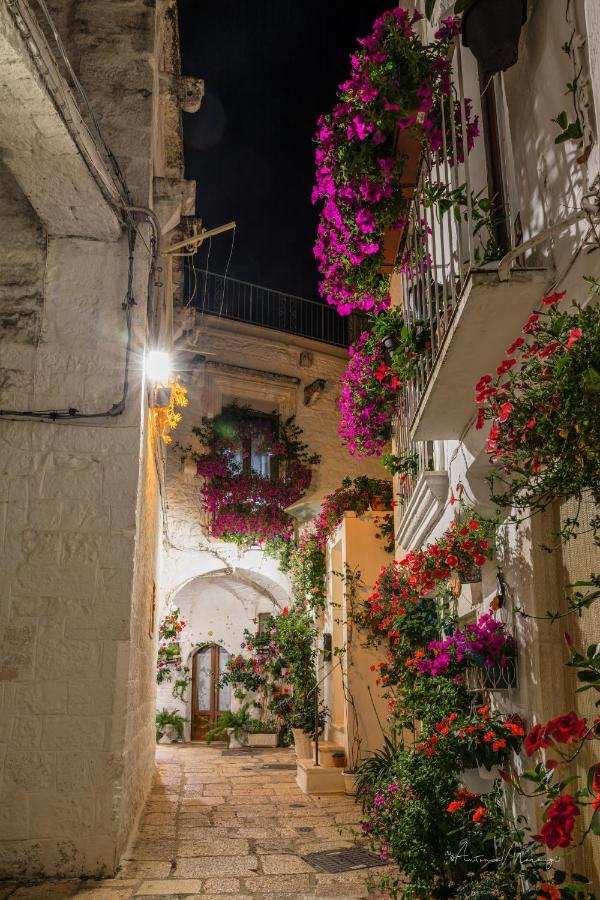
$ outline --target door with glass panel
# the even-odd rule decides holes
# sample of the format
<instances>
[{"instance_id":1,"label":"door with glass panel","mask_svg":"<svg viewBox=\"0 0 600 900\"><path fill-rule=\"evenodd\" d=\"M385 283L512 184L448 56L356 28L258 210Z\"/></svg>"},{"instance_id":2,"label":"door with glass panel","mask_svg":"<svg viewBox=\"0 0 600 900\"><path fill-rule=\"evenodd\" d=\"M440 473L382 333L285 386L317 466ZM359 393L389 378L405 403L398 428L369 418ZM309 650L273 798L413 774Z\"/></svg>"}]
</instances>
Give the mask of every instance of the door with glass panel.
<instances>
[{"instance_id":1,"label":"door with glass panel","mask_svg":"<svg viewBox=\"0 0 600 900\"><path fill-rule=\"evenodd\" d=\"M200 648L194 655L192 663L192 711L191 740L204 740L207 732L214 727L220 713L231 708L231 689L229 685L219 687L218 683L220 675L225 671L230 655L224 648L217 645L211 645Z\"/></svg>"}]
</instances>

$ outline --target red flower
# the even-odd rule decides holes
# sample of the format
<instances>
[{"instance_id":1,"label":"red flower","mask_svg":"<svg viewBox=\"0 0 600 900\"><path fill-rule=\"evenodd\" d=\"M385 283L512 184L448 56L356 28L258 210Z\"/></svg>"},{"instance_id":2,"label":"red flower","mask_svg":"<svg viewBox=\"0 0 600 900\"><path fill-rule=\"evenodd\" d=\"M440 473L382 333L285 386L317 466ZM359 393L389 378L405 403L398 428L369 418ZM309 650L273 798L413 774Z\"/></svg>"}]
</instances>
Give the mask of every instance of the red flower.
<instances>
[{"instance_id":1,"label":"red flower","mask_svg":"<svg viewBox=\"0 0 600 900\"><path fill-rule=\"evenodd\" d=\"M455 555L451 554L447 556L445 561L447 565L451 568L456 568L458 565L458 559Z\"/></svg>"},{"instance_id":2,"label":"red flower","mask_svg":"<svg viewBox=\"0 0 600 900\"><path fill-rule=\"evenodd\" d=\"M583 332L581 328L574 328L569 331L569 337L567 342L566 349L569 350L577 341L583 337Z\"/></svg>"},{"instance_id":3,"label":"red flower","mask_svg":"<svg viewBox=\"0 0 600 900\"><path fill-rule=\"evenodd\" d=\"M537 323L539 319L539 314L535 313L532 313L522 329L523 333L533 333L536 328Z\"/></svg>"},{"instance_id":4,"label":"red flower","mask_svg":"<svg viewBox=\"0 0 600 900\"><path fill-rule=\"evenodd\" d=\"M287 616L289 614L289 610L288 607L284 607L282 613L283 611L283 615Z\"/></svg>"},{"instance_id":5,"label":"red flower","mask_svg":"<svg viewBox=\"0 0 600 900\"><path fill-rule=\"evenodd\" d=\"M560 900L561 896L559 889L555 885L548 883L541 883L539 889L538 900Z\"/></svg>"},{"instance_id":6,"label":"red flower","mask_svg":"<svg viewBox=\"0 0 600 900\"><path fill-rule=\"evenodd\" d=\"M525 342L524 338L518 337L505 352L505 356L511 356L518 348L522 346Z\"/></svg>"},{"instance_id":7,"label":"red flower","mask_svg":"<svg viewBox=\"0 0 600 900\"><path fill-rule=\"evenodd\" d=\"M479 529L479 522L476 520L471 518L468 521L469 528L474 531L480 530Z\"/></svg>"},{"instance_id":8,"label":"red flower","mask_svg":"<svg viewBox=\"0 0 600 900\"><path fill-rule=\"evenodd\" d=\"M483 427L485 422L485 412L483 408L479 408L477 415L477 418L475 424L475 428L480 431Z\"/></svg>"},{"instance_id":9,"label":"red flower","mask_svg":"<svg viewBox=\"0 0 600 900\"><path fill-rule=\"evenodd\" d=\"M557 847L566 848L571 844L575 822L575 818L580 815L580 810L571 795L562 795L548 809L546 813L546 819L538 835L533 837L553 850Z\"/></svg>"},{"instance_id":10,"label":"red flower","mask_svg":"<svg viewBox=\"0 0 600 900\"><path fill-rule=\"evenodd\" d=\"M542 303L547 306L551 306L559 302L563 299L567 292L563 291L564 292L556 292L543 298Z\"/></svg>"},{"instance_id":11,"label":"red flower","mask_svg":"<svg viewBox=\"0 0 600 900\"><path fill-rule=\"evenodd\" d=\"M498 417L501 422L505 422L508 419L513 408L513 404L510 402L506 402L500 406L499 414Z\"/></svg>"},{"instance_id":12,"label":"red flower","mask_svg":"<svg viewBox=\"0 0 600 900\"><path fill-rule=\"evenodd\" d=\"M485 807L480 806L474 811L472 818L473 822L478 823L487 816L487 812Z\"/></svg>"},{"instance_id":13,"label":"red flower","mask_svg":"<svg viewBox=\"0 0 600 900\"><path fill-rule=\"evenodd\" d=\"M540 724L535 724L525 739L524 744L527 755L531 755L541 748L546 748L550 746L550 742L547 738L544 726Z\"/></svg>"},{"instance_id":14,"label":"red flower","mask_svg":"<svg viewBox=\"0 0 600 900\"><path fill-rule=\"evenodd\" d=\"M481 377L475 386L475 391L478 393L482 391L493 379L490 374L486 374Z\"/></svg>"},{"instance_id":15,"label":"red flower","mask_svg":"<svg viewBox=\"0 0 600 900\"><path fill-rule=\"evenodd\" d=\"M496 370L497 374L501 376L510 370L516 363L516 358L510 358L505 360L498 366Z\"/></svg>"},{"instance_id":16,"label":"red flower","mask_svg":"<svg viewBox=\"0 0 600 900\"><path fill-rule=\"evenodd\" d=\"M447 812L453 813L461 809L465 806L466 800L459 800L457 801L452 801L447 808Z\"/></svg>"},{"instance_id":17,"label":"red flower","mask_svg":"<svg viewBox=\"0 0 600 900\"><path fill-rule=\"evenodd\" d=\"M598 793L592 802L592 806L594 810L596 810L600 808L600 793Z\"/></svg>"},{"instance_id":18,"label":"red flower","mask_svg":"<svg viewBox=\"0 0 600 900\"><path fill-rule=\"evenodd\" d=\"M585 718L579 719L574 712L569 712L553 719L548 722L545 728L546 734L558 743L569 743L583 738L587 730L587 723Z\"/></svg>"}]
</instances>

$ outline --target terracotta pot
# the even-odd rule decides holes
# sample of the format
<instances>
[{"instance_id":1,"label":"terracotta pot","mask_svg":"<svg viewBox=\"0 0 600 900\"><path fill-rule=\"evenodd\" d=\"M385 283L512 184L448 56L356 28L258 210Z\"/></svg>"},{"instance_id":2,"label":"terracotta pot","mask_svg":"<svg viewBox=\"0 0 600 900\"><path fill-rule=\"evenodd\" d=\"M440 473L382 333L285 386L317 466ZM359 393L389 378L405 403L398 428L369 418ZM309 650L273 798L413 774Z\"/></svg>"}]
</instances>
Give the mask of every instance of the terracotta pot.
<instances>
[{"instance_id":1,"label":"terracotta pot","mask_svg":"<svg viewBox=\"0 0 600 900\"><path fill-rule=\"evenodd\" d=\"M371 510L376 511L382 511L390 509L389 503L382 496L377 496L370 499L370 506Z\"/></svg>"},{"instance_id":2,"label":"terracotta pot","mask_svg":"<svg viewBox=\"0 0 600 900\"><path fill-rule=\"evenodd\" d=\"M405 163L400 186L401 195L406 202L406 223L397 228L387 228L384 234L383 243L383 260L381 271L385 274L392 274L407 230L410 211L410 202L413 198L418 180L421 165L423 149L421 141L416 138L410 129L402 129L396 127L393 139L393 152L396 157L404 157ZM415 115L416 111L411 114Z\"/></svg>"}]
</instances>

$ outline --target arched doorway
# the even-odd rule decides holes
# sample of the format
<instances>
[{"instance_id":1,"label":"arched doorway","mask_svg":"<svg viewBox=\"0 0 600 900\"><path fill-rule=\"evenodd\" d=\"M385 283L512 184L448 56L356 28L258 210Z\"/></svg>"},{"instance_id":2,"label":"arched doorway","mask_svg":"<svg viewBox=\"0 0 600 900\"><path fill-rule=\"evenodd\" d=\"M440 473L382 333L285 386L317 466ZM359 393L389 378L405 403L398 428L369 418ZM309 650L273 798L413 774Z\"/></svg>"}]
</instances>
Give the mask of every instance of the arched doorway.
<instances>
[{"instance_id":1,"label":"arched doorway","mask_svg":"<svg viewBox=\"0 0 600 900\"><path fill-rule=\"evenodd\" d=\"M219 687L219 677L225 671L227 663L231 655L226 649L217 644L210 644L199 648L194 654L192 660L192 693L191 716L191 740L204 740L207 732L214 727L220 713L231 709L231 687L227 685Z\"/></svg>"}]
</instances>

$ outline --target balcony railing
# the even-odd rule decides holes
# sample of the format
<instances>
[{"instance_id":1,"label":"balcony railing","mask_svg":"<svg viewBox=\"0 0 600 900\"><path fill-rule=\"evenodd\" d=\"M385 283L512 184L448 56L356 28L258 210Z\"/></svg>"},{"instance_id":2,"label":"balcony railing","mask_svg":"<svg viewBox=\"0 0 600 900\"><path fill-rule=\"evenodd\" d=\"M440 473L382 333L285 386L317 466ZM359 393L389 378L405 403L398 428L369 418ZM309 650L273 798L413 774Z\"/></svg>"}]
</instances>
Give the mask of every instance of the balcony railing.
<instances>
[{"instance_id":1,"label":"balcony railing","mask_svg":"<svg viewBox=\"0 0 600 900\"><path fill-rule=\"evenodd\" d=\"M206 314L264 327L308 338L339 347L346 347L358 336L363 326L362 317L340 317L334 308L322 303L266 288L206 271L202 271L197 274L199 282L193 306Z\"/></svg>"},{"instance_id":2,"label":"balcony railing","mask_svg":"<svg viewBox=\"0 0 600 900\"><path fill-rule=\"evenodd\" d=\"M405 412L411 420L425 389L471 271L500 259L505 251L496 241L497 218L494 213L493 198L487 197L487 179L480 146L483 136L476 140L475 148L469 148L461 44L457 39L453 59L452 81L460 115L452 115L445 103L441 109L442 148L436 153L429 153L423 161L417 186L410 202L409 223L399 261L402 300L407 318L411 321L421 320L427 323L431 336L430 350L422 356L417 377L405 396ZM474 94L475 83L469 92Z\"/></svg>"}]
</instances>

